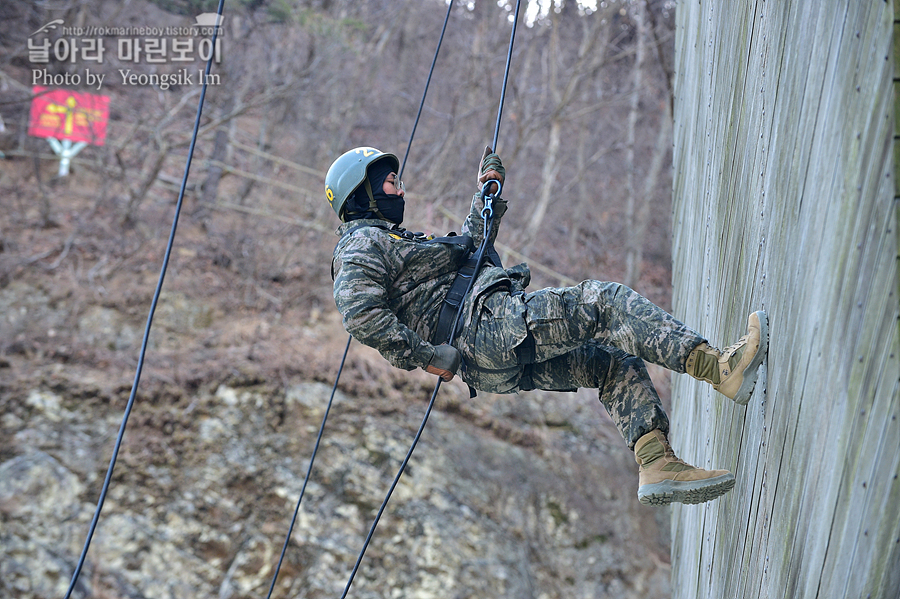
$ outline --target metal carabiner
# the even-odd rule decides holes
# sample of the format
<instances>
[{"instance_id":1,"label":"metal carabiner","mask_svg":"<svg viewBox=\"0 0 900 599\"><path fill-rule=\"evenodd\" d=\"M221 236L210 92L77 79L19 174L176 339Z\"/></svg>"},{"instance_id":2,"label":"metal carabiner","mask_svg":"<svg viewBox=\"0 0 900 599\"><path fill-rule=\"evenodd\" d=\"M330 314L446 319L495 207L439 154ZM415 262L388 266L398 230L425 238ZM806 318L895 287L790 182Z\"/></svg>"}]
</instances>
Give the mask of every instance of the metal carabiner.
<instances>
[{"instance_id":1,"label":"metal carabiner","mask_svg":"<svg viewBox=\"0 0 900 599\"><path fill-rule=\"evenodd\" d=\"M492 206L493 200L499 198L502 190L502 182L496 179L490 179L484 183L481 192L481 196L484 203L484 207L481 213L482 218L487 218L493 216L493 211ZM496 193L492 194L488 194L487 191L492 183L496 184L498 188Z\"/></svg>"}]
</instances>

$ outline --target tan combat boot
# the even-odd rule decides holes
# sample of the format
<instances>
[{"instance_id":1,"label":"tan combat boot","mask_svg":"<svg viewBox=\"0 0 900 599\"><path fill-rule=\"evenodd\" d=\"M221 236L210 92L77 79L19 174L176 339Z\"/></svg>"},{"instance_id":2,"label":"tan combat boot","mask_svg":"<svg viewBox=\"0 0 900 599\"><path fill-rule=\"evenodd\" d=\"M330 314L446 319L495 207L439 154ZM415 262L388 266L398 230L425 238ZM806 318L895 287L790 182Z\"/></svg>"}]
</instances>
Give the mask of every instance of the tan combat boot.
<instances>
[{"instance_id":1,"label":"tan combat boot","mask_svg":"<svg viewBox=\"0 0 900 599\"><path fill-rule=\"evenodd\" d=\"M640 503L647 505L664 505L674 502L693 504L709 501L731 490L735 484L734 475L725 470L714 470L710 471L694 467L677 458L663 433L657 429L642 436L635 445L635 458L640 467L638 496Z\"/></svg>"},{"instance_id":2,"label":"tan combat boot","mask_svg":"<svg viewBox=\"0 0 900 599\"><path fill-rule=\"evenodd\" d=\"M703 343L696 347L690 354L685 363L686 373L693 377L711 383L714 389L741 405L747 405L757 380L759 368L766 356L768 340L768 325L767 316L764 311L758 311L751 314L748 320L748 333L735 344L722 351Z\"/></svg>"}]
</instances>

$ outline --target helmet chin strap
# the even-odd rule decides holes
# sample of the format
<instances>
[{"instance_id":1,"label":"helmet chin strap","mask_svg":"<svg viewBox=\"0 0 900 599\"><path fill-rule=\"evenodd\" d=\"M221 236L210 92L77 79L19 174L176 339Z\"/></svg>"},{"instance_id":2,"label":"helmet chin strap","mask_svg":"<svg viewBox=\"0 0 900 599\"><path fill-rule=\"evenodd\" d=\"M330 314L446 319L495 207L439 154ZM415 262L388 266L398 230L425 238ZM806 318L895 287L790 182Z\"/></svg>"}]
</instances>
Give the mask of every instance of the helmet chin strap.
<instances>
[{"instance_id":1,"label":"helmet chin strap","mask_svg":"<svg viewBox=\"0 0 900 599\"><path fill-rule=\"evenodd\" d=\"M368 211L373 212L379 219L387 220L378 208L368 176L363 180L363 186L369 199ZM361 213L346 210L342 222L347 222L347 217Z\"/></svg>"},{"instance_id":2,"label":"helmet chin strap","mask_svg":"<svg viewBox=\"0 0 900 599\"><path fill-rule=\"evenodd\" d=\"M387 220L377 207L377 205L368 176L364 181L364 186L369 199L369 210L375 213L379 218L383 220Z\"/></svg>"}]
</instances>

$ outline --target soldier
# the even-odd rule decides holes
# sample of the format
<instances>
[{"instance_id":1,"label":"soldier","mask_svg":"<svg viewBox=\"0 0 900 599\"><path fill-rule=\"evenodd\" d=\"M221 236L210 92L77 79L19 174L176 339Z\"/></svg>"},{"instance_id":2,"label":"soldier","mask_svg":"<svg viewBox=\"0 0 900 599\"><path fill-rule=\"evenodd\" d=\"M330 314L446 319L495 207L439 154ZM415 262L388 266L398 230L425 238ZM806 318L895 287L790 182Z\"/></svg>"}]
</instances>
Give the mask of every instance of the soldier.
<instances>
[{"instance_id":1,"label":"soldier","mask_svg":"<svg viewBox=\"0 0 900 599\"><path fill-rule=\"evenodd\" d=\"M484 236L483 195L476 192L460 234L436 239L402 229L405 189L398 176L399 162L394 155L364 146L345 153L332 164L326 176L326 198L343 223L336 232L340 238L333 255L334 298L348 332L359 341L378 350L394 366L409 370L421 368L449 382L458 372L471 388L499 394L526 390L573 391L580 387L598 388L599 396L640 465L638 497L642 504L697 503L711 500L734 488L735 478L729 471L697 469L676 457L667 441L669 422L645 366L645 360L710 383L716 390L742 405L748 402L768 347L767 317L761 310L750 315L747 335L723 351L711 347L703 337L631 289L618 283L588 280L572 287L525 292L531 276L525 264L506 269L488 262L476 275L470 293L464 298L454 343L448 344L447 326L439 332L439 313L458 271ZM477 183L504 182L505 170L498 156L486 148ZM492 244L507 206L507 201L495 197L489 240Z\"/></svg>"}]
</instances>

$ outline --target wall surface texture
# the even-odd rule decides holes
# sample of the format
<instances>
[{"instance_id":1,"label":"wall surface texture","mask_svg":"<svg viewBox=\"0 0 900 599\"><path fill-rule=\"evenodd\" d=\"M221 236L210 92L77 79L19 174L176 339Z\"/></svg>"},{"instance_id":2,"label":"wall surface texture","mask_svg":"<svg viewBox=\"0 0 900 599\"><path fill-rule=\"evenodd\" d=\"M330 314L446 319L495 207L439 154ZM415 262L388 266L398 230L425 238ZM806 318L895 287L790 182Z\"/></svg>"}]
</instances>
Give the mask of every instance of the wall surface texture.
<instances>
[{"instance_id":1,"label":"wall surface texture","mask_svg":"<svg viewBox=\"0 0 900 599\"><path fill-rule=\"evenodd\" d=\"M673 512L673 596L681 598L900 598L900 347L898 343L898 205L892 155L894 131L894 5L885 0L749 0L742 2L683 0L677 6L674 154L674 313L722 348L745 332L748 313L765 308L770 320L770 347L765 375L747 407L738 406L688 377L674 377L671 442L681 457L699 466L731 469L738 480L733 493L700 506L677 506Z\"/></svg>"}]
</instances>

